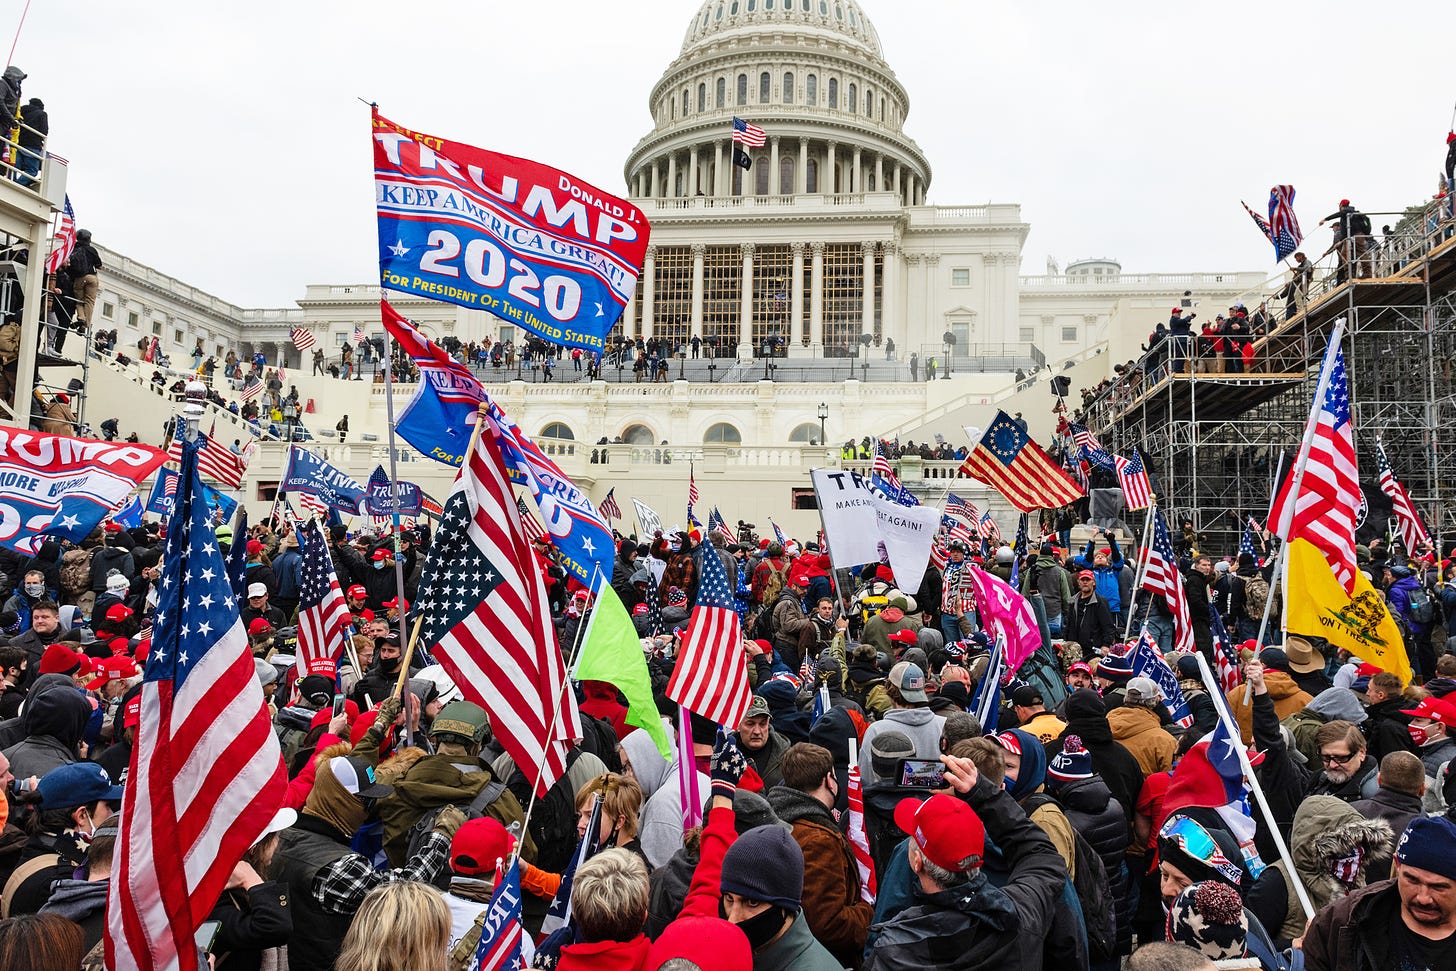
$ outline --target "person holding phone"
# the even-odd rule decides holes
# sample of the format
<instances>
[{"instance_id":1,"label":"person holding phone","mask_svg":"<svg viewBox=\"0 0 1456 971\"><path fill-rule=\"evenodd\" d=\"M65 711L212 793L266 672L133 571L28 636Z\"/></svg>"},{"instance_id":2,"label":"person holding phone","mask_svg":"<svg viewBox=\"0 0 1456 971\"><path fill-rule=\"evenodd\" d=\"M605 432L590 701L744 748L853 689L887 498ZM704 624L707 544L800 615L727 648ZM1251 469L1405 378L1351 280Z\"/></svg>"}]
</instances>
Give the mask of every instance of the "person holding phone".
<instances>
[{"instance_id":1,"label":"person holding phone","mask_svg":"<svg viewBox=\"0 0 1456 971\"><path fill-rule=\"evenodd\" d=\"M216 933L207 941L200 930L197 943L204 952L215 956L230 971L255 971L266 966L280 967L281 949L287 945L294 930L287 885L270 879L274 870L273 862L280 840L279 833L297 823L298 813L285 807L277 812L261 836L234 867L221 897L209 916L209 921L216 921Z\"/></svg>"}]
</instances>

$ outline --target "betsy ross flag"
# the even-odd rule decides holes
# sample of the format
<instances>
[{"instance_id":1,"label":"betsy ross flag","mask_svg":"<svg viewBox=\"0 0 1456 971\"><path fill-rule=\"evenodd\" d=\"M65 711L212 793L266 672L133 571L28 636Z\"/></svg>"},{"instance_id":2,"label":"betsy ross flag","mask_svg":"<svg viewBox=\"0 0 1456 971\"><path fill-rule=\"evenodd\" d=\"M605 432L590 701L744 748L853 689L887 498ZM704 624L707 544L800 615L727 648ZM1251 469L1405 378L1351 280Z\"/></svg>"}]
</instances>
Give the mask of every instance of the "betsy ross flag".
<instances>
[{"instance_id":1,"label":"betsy ross flag","mask_svg":"<svg viewBox=\"0 0 1456 971\"><path fill-rule=\"evenodd\" d=\"M992 486L1022 513L1066 505L1081 497L1083 492L1071 478L1057 466L1014 420L1003 411L998 411L996 418L959 470L960 474L975 478Z\"/></svg>"},{"instance_id":2,"label":"betsy ross flag","mask_svg":"<svg viewBox=\"0 0 1456 971\"><path fill-rule=\"evenodd\" d=\"M876 900L877 888L873 860L868 843L865 823L861 774L857 761L852 760L848 769L847 786L848 814L847 836L859 876L861 898L872 905Z\"/></svg>"},{"instance_id":3,"label":"betsy ross flag","mask_svg":"<svg viewBox=\"0 0 1456 971\"><path fill-rule=\"evenodd\" d=\"M1122 490L1127 510L1139 510L1148 507L1152 502L1152 490L1147 472L1138 450L1134 447L1132 459L1127 459L1114 455L1118 480Z\"/></svg>"},{"instance_id":4,"label":"betsy ross flag","mask_svg":"<svg viewBox=\"0 0 1456 971\"><path fill-rule=\"evenodd\" d=\"M302 528L301 557L297 631L299 676L321 675L335 679L338 659L343 649L352 618L335 573L322 525L315 521Z\"/></svg>"},{"instance_id":5,"label":"betsy ross flag","mask_svg":"<svg viewBox=\"0 0 1456 971\"><path fill-rule=\"evenodd\" d=\"M1163 597L1173 617L1175 629L1173 649L1189 653L1195 649L1191 618L1183 580L1178 568L1178 562L1162 514L1155 509L1152 518L1152 537L1146 548L1147 564L1141 588Z\"/></svg>"},{"instance_id":6,"label":"betsy ross flag","mask_svg":"<svg viewBox=\"0 0 1456 971\"><path fill-rule=\"evenodd\" d=\"M318 342L316 338L311 331L303 327L295 327L291 329L291 340L295 347L301 352L305 352L316 346Z\"/></svg>"},{"instance_id":7,"label":"betsy ross flag","mask_svg":"<svg viewBox=\"0 0 1456 971\"><path fill-rule=\"evenodd\" d=\"M733 132L732 141L750 147L763 147L766 142L766 133L764 129L749 123L738 117L733 118Z\"/></svg>"},{"instance_id":8,"label":"betsy ross flag","mask_svg":"<svg viewBox=\"0 0 1456 971\"><path fill-rule=\"evenodd\" d=\"M613 487L602 501L597 507L598 512L604 517L611 520L622 519L622 512L614 497L615 487Z\"/></svg>"},{"instance_id":9,"label":"betsy ross flag","mask_svg":"<svg viewBox=\"0 0 1456 971\"><path fill-rule=\"evenodd\" d=\"M199 441L182 447L180 489L163 559L154 632L140 697L140 713L122 803L106 912L106 967L192 971L199 966L194 935L225 889L237 862L257 840L284 802L287 782L281 756L227 572L211 526L198 475Z\"/></svg>"},{"instance_id":10,"label":"betsy ross flag","mask_svg":"<svg viewBox=\"0 0 1456 971\"><path fill-rule=\"evenodd\" d=\"M45 269L47 273L53 274L68 263L75 246L77 228L73 210L67 193L64 202L64 207L61 213L53 247L46 260Z\"/></svg>"},{"instance_id":11,"label":"betsy ross flag","mask_svg":"<svg viewBox=\"0 0 1456 971\"><path fill-rule=\"evenodd\" d=\"M1407 492L1395 477L1382 444L1376 443L1378 486L1392 501L1392 506L1397 518L1397 530L1408 554L1414 554L1418 549L1431 544L1430 536L1416 512Z\"/></svg>"},{"instance_id":12,"label":"betsy ross flag","mask_svg":"<svg viewBox=\"0 0 1456 971\"><path fill-rule=\"evenodd\" d=\"M567 690L565 666L555 639L544 582L529 542L495 441L500 429L483 427L444 506L443 515L424 566L420 586L421 642L427 645L465 697L488 712L494 734L519 767L541 767L536 790L542 796L565 771L567 751L581 734L573 691ZM494 425L494 420L482 410L479 420Z\"/></svg>"},{"instance_id":13,"label":"betsy ross flag","mask_svg":"<svg viewBox=\"0 0 1456 971\"><path fill-rule=\"evenodd\" d=\"M486 912L477 947L469 967L473 971L519 971L524 967L521 895L518 857L513 855L503 873L498 867L496 881Z\"/></svg>"},{"instance_id":14,"label":"betsy ross flag","mask_svg":"<svg viewBox=\"0 0 1456 971\"><path fill-rule=\"evenodd\" d=\"M721 559L710 544L699 559L700 581L697 602L692 611L679 658L666 690L667 696L685 708L721 725L738 725L751 700L740 620L734 608L733 593Z\"/></svg>"},{"instance_id":15,"label":"betsy ross flag","mask_svg":"<svg viewBox=\"0 0 1456 971\"><path fill-rule=\"evenodd\" d=\"M1355 523L1361 503L1346 372L1342 349L1332 339L1320 372L1324 395L1314 403L1301 452L1305 462L1298 494L1291 497L1295 477L1292 473L1277 493L1270 517L1271 528L1287 543L1302 538L1321 551L1346 593L1353 593L1356 572Z\"/></svg>"},{"instance_id":16,"label":"betsy ross flag","mask_svg":"<svg viewBox=\"0 0 1456 971\"><path fill-rule=\"evenodd\" d=\"M246 461L214 438L198 432L198 438L200 442L196 466L201 474L235 489L240 488L246 468ZM183 450L181 438L183 422L178 421L177 435L168 450L169 457L175 461L181 461Z\"/></svg>"}]
</instances>

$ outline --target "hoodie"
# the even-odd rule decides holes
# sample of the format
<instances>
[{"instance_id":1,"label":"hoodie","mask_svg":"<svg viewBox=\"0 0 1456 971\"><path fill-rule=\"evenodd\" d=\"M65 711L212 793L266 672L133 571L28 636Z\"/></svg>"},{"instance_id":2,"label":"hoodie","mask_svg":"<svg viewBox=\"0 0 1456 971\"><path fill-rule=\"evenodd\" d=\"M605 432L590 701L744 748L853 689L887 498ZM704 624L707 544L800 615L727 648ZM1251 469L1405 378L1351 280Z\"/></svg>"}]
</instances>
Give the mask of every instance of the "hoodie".
<instances>
[{"instance_id":1,"label":"hoodie","mask_svg":"<svg viewBox=\"0 0 1456 971\"><path fill-rule=\"evenodd\" d=\"M1133 754L1145 776L1172 769L1178 743L1162 726L1157 714L1149 708L1138 705L1125 705L1108 711L1107 717L1113 737Z\"/></svg>"},{"instance_id":2,"label":"hoodie","mask_svg":"<svg viewBox=\"0 0 1456 971\"><path fill-rule=\"evenodd\" d=\"M1358 696L1348 688L1335 687L1322 692L1316 696L1305 706L1306 710L1319 715L1327 721L1336 720L1345 720L1359 726L1367 720L1368 715Z\"/></svg>"},{"instance_id":3,"label":"hoodie","mask_svg":"<svg viewBox=\"0 0 1456 971\"><path fill-rule=\"evenodd\" d=\"M1308 796L1295 814L1290 843L1294 866L1317 912L1366 884L1367 872L1372 860L1383 860L1391 856L1392 836L1390 824L1383 819L1368 819L1348 803L1334 796ZM1287 862L1280 860L1273 865L1284 879L1289 907L1283 926L1275 936L1290 941L1302 935L1306 924L1305 914L1288 881ZM1335 874L1336 863L1344 861L1343 879Z\"/></svg>"},{"instance_id":4,"label":"hoodie","mask_svg":"<svg viewBox=\"0 0 1456 971\"><path fill-rule=\"evenodd\" d=\"M622 744L645 795L639 823L639 839L643 853L653 868L665 865L683 844L681 797L679 791L679 764L676 746L671 763L663 760L650 736L640 729L629 734ZM697 775L698 791L705 801L712 783L708 776L690 767Z\"/></svg>"},{"instance_id":5,"label":"hoodie","mask_svg":"<svg viewBox=\"0 0 1456 971\"><path fill-rule=\"evenodd\" d=\"M33 691L20 720L23 740L4 750L16 778L41 777L54 768L78 761L77 744L81 739L93 709L89 700L72 686L57 686L51 689Z\"/></svg>"},{"instance_id":6,"label":"hoodie","mask_svg":"<svg viewBox=\"0 0 1456 971\"><path fill-rule=\"evenodd\" d=\"M871 743L878 734L891 731L902 732L911 739L915 747L915 757L921 759L938 759L941 753L940 744L945 719L927 707L906 709L895 708L885 713L882 719L873 723L868 727L860 744L859 761L861 776L867 785L879 778L873 770L871 759Z\"/></svg>"},{"instance_id":7,"label":"hoodie","mask_svg":"<svg viewBox=\"0 0 1456 971\"><path fill-rule=\"evenodd\" d=\"M1066 706L1067 727L1058 738L1044 746L1048 759L1060 752L1065 738L1070 735L1079 736L1090 755L1094 773L1102 777L1112 794L1122 807L1130 823L1144 778L1138 759L1113 737L1104 700L1093 689L1079 689L1069 696Z\"/></svg>"}]
</instances>

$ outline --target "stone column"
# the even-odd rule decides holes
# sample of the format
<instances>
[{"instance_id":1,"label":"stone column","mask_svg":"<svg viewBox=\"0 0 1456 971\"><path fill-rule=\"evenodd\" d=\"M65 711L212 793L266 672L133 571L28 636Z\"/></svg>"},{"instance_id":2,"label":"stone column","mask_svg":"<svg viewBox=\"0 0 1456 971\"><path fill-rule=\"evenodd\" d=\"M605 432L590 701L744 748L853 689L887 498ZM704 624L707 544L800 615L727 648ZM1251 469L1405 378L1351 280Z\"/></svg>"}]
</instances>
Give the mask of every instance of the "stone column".
<instances>
[{"instance_id":1,"label":"stone column","mask_svg":"<svg viewBox=\"0 0 1456 971\"><path fill-rule=\"evenodd\" d=\"M668 157L667 178L666 190L664 194L670 198L678 195L676 182L677 164L677 154L674 150Z\"/></svg>"},{"instance_id":2,"label":"stone column","mask_svg":"<svg viewBox=\"0 0 1456 971\"><path fill-rule=\"evenodd\" d=\"M908 363L910 352L916 352L924 359L921 346L926 340L924 288L920 279L922 272L922 254L908 252L903 255L906 266L906 296L905 345L900 357ZM924 363L921 359L920 364L923 369Z\"/></svg>"},{"instance_id":3,"label":"stone column","mask_svg":"<svg viewBox=\"0 0 1456 971\"><path fill-rule=\"evenodd\" d=\"M713 180L710 194L714 196L721 196L726 195L726 187L723 181L723 145L721 140L715 140L714 147L714 159Z\"/></svg>"},{"instance_id":4,"label":"stone column","mask_svg":"<svg viewBox=\"0 0 1456 971\"><path fill-rule=\"evenodd\" d=\"M799 157L796 175L796 183L795 190L797 194L806 194L807 188L808 138L800 137L799 142Z\"/></svg>"},{"instance_id":5,"label":"stone column","mask_svg":"<svg viewBox=\"0 0 1456 971\"><path fill-rule=\"evenodd\" d=\"M790 294L789 346L788 351L791 355L802 349L804 334L803 325L803 289L802 285L804 264L804 242L795 241L790 244L792 259L791 271L789 280Z\"/></svg>"},{"instance_id":6,"label":"stone column","mask_svg":"<svg viewBox=\"0 0 1456 971\"><path fill-rule=\"evenodd\" d=\"M687 182L685 195L689 198L697 195L699 183L699 152L698 147L695 143L690 150L689 176Z\"/></svg>"},{"instance_id":7,"label":"stone column","mask_svg":"<svg viewBox=\"0 0 1456 971\"><path fill-rule=\"evenodd\" d=\"M836 182L835 175L837 142L831 140L827 144L827 160L825 171L820 173L821 191L825 194L834 194L836 190Z\"/></svg>"},{"instance_id":8,"label":"stone column","mask_svg":"<svg viewBox=\"0 0 1456 971\"><path fill-rule=\"evenodd\" d=\"M642 335L644 339L652 336L653 329L655 274L655 246L649 245L646 250L643 278L642 327Z\"/></svg>"},{"instance_id":9,"label":"stone column","mask_svg":"<svg viewBox=\"0 0 1456 971\"><path fill-rule=\"evenodd\" d=\"M933 343L936 349L932 356L939 358L939 370L943 373L945 369L943 347L940 346L940 339L946 327L941 308L936 305L938 265L940 261L940 254L930 253L925 255L924 285L925 295L925 314L928 343ZM926 363L922 360L922 372Z\"/></svg>"},{"instance_id":10,"label":"stone column","mask_svg":"<svg viewBox=\"0 0 1456 971\"><path fill-rule=\"evenodd\" d=\"M810 242L811 254L811 288L809 330L811 341L811 353L816 357L822 355L823 331L823 259L825 244L820 239Z\"/></svg>"},{"instance_id":11,"label":"stone column","mask_svg":"<svg viewBox=\"0 0 1456 971\"><path fill-rule=\"evenodd\" d=\"M896 195L897 201L903 203L903 197L901 196L902 176L902 167L899 163L895 163L893 168L892 181L892 190Z\"/></svg>"},{"instance_id":12,"label":"stone column","mask_svg":"<svg viewBox=\"0 0 1456 971\"><path fill-rule=\"evenodd\" d=\"M851 173L849 191L852 193L858 193L864 191L861 165L862 151L860 147L856 146L853 151Z\"/></svg>"},{"instance_id":13,"label":"stone column","mask_svg":"<svg viewBox=\"0 0 1456 971\"><path fill-rule=\"evenodd\" d=\"M876 153L875 162L875 191L884 191L884 156L880 153Z\"/></svg>"},{"instance_id":14,"label":"stone column","mask_svg":"<svg viewBox=\"0 0 1456 971\"><path fill-rule=\"evenodd\" d=\"M917 205L916 201L916 176L913 171L908 174L907 205L912 206Z\"/></svg>"},{"instance_id":15,"label":"stone column","mask_svg":"<svg viewBox=\"0 0 1456 971\"><path fill-rule=\"evenodd\" d=\"M642 198L643 192L644 174L640 167L634 174L633 179L634 197Z\"/></svg>"},{"instance_id":16,"label":"stone column","mask_svg":"<svg viewBox=\"0 0 1456 971\"><path fill-rule=\"evenodd\" d=\"M742 262L740 336L738 355L740 359L752 358L752 315L754 242L743 242L740 246Z\"/></svg>"},{"instance_id":17,"label":"stone column","mask_svg":"<svg viewBox=\"0 0 1456 971\"><path fill-rule=\"evenodd\" d=\"M861 334L873 335L875 278L874 271L874 259L876 244L873 240L862 241L863 284Z\"/></svg>"},{"instance_id":18,"label":"stone column","mask_svg":"<svg viewBox=\"0 0 1456 971\"><path fill-rule=\"evenodd\" d=\"M770 178L768 182L771 195L780 195L782 190L780 178L779 159L779 152L780 136L771 136L770 141Z\"/></svg>"},{"instance_id":19,"label":"stone column","mask_svg":"<svg viewBox=\"0 0 1456 971\"><path fill-rule=\"evenodd\" d=\"M636 302L635 297L626 302L620 322L622 336L629 338L633 337L633 329L635 318L635 308ZM640 289L645 287L644 277L639 276L636 286Z\"/></svg>"},{"instance_id":20,"label":"stone column","mask_svg":"<svg viewBox=\"0 0 1456 971\"><path fill-rule=\"evenodd\" d=\"M899 261L897 241L892 239L881 243L883 258L882 315L884 334L886 338L896 337L897 349L897 358L903 360L906 355L900 352L900 347L904 342L902 335L904 331L903 316L900 312L897 304L899 285Z\"/></svg>"},{"instance_id":21,"label":"stone column","mask_svg":"<svg viewBox=\"0 0 1456 971\"><path fill-rule=\"evenodd\" d=\"M694 335L701 336L704 298L704 271L705 243L694 243L691 247L693 259L690 328L689 338Z\"/></svg>"},{"instance_id":22,"label":"stone column","mask_svg":"<svg viewBox=\"0 0 1456 971\"><path fill-rule=\"evenodd\" d=\"M658 196L658 169L656 159L650 163L649 170L649 175L650 185L647 195L653 197Z\"/></svg>"}]
</instances>

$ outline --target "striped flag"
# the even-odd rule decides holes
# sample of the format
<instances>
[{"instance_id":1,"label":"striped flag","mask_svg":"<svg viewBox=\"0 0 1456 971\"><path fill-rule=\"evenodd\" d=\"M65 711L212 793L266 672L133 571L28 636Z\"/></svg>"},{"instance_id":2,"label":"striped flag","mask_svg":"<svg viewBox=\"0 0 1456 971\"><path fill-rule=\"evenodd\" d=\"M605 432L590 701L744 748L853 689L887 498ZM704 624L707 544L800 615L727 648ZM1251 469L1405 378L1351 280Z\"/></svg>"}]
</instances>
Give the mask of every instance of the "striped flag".
<instances>
[{"instance_id":1,"label":"striped flag","mask_svg":"<svg viewBox=\"0 0 1456 971\"><path fill-rule=\"evenodd\" d=\"M198 438L201 443L197 461L198 472L235 490L241 487L247 464L243 457L234 453L216 439L199 433ZM178 421L177 435L168 450L169 457L176 461L181 461L183 449L181 438L183 422Z\"/></svg>"},{"instance_id":2,"label":"striped flag","mask_svg":"<svg viewBox=\"0 0 1456 971\"><path fill-rule=\"evenodd\" d=\"M298 492L296 495L301 505L308 511L321 518L326 517L330 508L326 502L312 493Z\"/></svg>"},{"instance_id":3,"label":"striped flag","mask_svg":"<svg viewBox=\"0 0 1456 971\"><path fill-rule=\"evenodd\" d=\"M979 512L974 504L958 496L952 492L948 492L943 510L946 515L956 517L969 522L978 522L980 517Z\"/></svg>"},{"instance_id":4,"label":"striped flag","mask_svg":"<svg viewBox=\"0 0 1456 971\"><path fill-rule=\"evenodd\" d=\"M1019 589L1019 577L1021 561L1029 546L1029 515L1023 512L1019 518L1018 529L1012 546L1014 557L1009 583L1014 588Z\"/></svg>"},{"instance_id":5,"label":"striped flag","mask_svg":"<svg viewBox=\"0 0 1456 971\"><path fill-rule=\"evenodd\" d=\"M252 375L249 379L240 392L240 400L247 402L255 399L260 396L264 388L264 383Z\"/></svg>"},{"instance_id":6,"label":"striped flag","mask_svg":"<svg viewBox=\"0 0 1456 971\"><path fill-rule=\"evenodd\" d=\"M997 417L961 467L960 473L987 483L1000 492L1018 511L1027 512L1066 505L1081 497L1082 491L1004 411L998 411Z\"/></svg>"},{"instance_id":7,"label":"striped flag","mask_svg":"<svg viewBox=\"0 0 1456 971\"><path fill-rule=\"evenodd\" d=\"M1155 509L1152 518L1152 537L1146 548L1147 565L1141 588L1163 597L1173 617L1175 627L1174 650L1192 652L1195 648L1192 624L1183 579L1178 569L1177 560L1166 525L1160 512Z\"/></svg>"},{"instance_id":8,"label":"striped flag","mask_svg":"<svg viewBox=\"0 0 1456 971\"><path fill-rule=\"evenodd\" d=\"M1282 261L1294 253L1303 238L1302 233L1293 209L1295 190L1292 185L1277 185L1271 188L1268 204L1269 222L1269 235L1276 251L1276 260Z\"/></svg>"},{"instance_id":9,"label":"striped flag","mask_svg":"<svg viewBox=\"0 0 1456 971\"><path fill-rule=\"evenodd\" d=\"M690 479L688 493L688 502L689 510L700 501L700 494L695 482L695 474L690 469Z\"/></svg>"},{"instance_id":10,"label":"striped flag","mask_svg":"<svg viewBox=\"0 0 1456 971\"><path fill-rule=\"evenodd\" d=\"M317 339L311 331L303 327L293 327L291 330L291 339L296 349L302 352L306 352L317 345Z\"/></svg>"},{"instance_id":11,"label":"striped flag","mask_svg":"<svg viewBox=\"0 0 1456 971\"><path fill-rule=\"evenodd\" d=\"M1315 402L1305 436L1309 444L1301 449L1306 461L1298 495L1290 497L1295 477L1291 474L1277 494L1270 518L1276 534L1287 542L1302 537L1321 551L1347 593L1353 594L1356 571L1355 523L1362 500L1358 479L1346 372L1342 349L1332 339L1322 366L1321 379L1325 386L1323 398Z\"/></svg>"},{"instance_id":12,"label":"striped flag","mask_svg":"<svg viewBox=\"0 0 1456 971\"><path fill-rule=\"evenodd\" d=\"M366 341L366 336L361 326L356 325L353 331L353 342L360 345Z\"/></svg>"},{"instance_id":13,"label":"striped flag","mask_svg":"<svg viewBox=\"0 0 1456 971\"><path fill-rule=\"evenodd\" d=\"M848 771L847 785L848 815L847 836L859 875L860 895L864 901L873 904L877 894L877 882L866 832L861 774L857 760L851 760Z\"/></svg>"},{"instance_id":14,"label":"striped flag","mask_svg":"<svg viewBox=\"0 0 1456 971\"><path fill-rule=\"evenodd\" d=\"M732 141L750 147L763 147L766 142L766 131L735 116L732 123L733 129Z\"/></svg>"},{"instance_id":15,"label":"striped flag","mask_svg":"<svg viewBox=\"0 0 1456 971\"><path fill-rule=\"evenodd\" d=\"M1377 472L1380 490L1390 498L1397 520L1397 530L1408 554L1413 554L1424 545L1429 547L1431 540L1406 491L1395 477L1382 444L1377 443Z\"/></svg>"},{"instance_id":16,"label":"striped flag","mask_svg":"<svg viewBox=\"0 0 1456 971\"><path fill-rule=\"evenodd\" d=\"M770 518L769 522L774 532L777 543L781 546L787 546L789 542L789 538L784 533L780 527Z\"/></svg>"},{"instance_id":17,"label":"striped flag","mask_svg":"<svg viewBox=\"0 0 1456 971\"><path fill-rule=\"evenodd\" d=\"M1156 684L1162 695L1162 700L1173 720L1185 729L1193 724L1194 718L1179 685L1177 676L1158 649L1156 639L1144 625L1137 643L1129 655L1134 677L1146 677Z\"/></svg>"},{"instance_id":18,"label":"striped flag","mask_svg":"<svg viewBox=\"0 0 1456 971\"><path fill-rule=\"evenodd\" d=\"M983 539L993 539L999 542L1001 538L1001 533L998 526L990 514L989 510L982 513L978 525L978 535Z\"/></svg>"},{"instance_id":19,"label":"striped flag","mask_svg":"<svg viewBox=\"0 0 1456 971\"><path fill-rule=\"evenodd\" d=\"M1138 510L1146 508L1152 503L1152 491L1148 474L1138 450L1134 447L1132 459L1127 459L1114 455L1118 480L1123 493L1127 510Z\"/></svg>"},{"instance_id":20,"label":"striped flag","mask_svg":"<svg viewBox=\"0 0 1456 971\"><path fill-rule=\"evenodd\" d=\"M487 909L478 944L469 966L472 971L519 971L523 966L523 930L518 856L511 855L509 866L502 872L497 868L497 878Z\"/></svg>"},{"instance_id":21,"label":"striped flag","mask_svg":"<svg viewBox=\"0 0 1456 971\"><path fill-rule=\"evenodd\" d=\"M73 210L67 193L55 237L55 243L46 260L45 269L47 273L54 274L69 261L75 245L77 228Z\"/></svg>"},{"instance_id":22,"label":"striped flag","mask_svg":"<svg viewBox=\"0 0 1456 971\"><path fill-rule=\"evenodd\" d=\"M604 498L597 508L599 513L603 516L612 520L621 519L623 514L621 509L614 497L615 487L613 487Z\"/></svg>"},{"instance_id":23,"label":"striped flag","mask_svg":"<svg viewBox=\"0 0 1456 971\"><path fill-rule=\"evenodd\" d=\"M140 714L123 797L106 913L105 960L107 968L195 970L198 964L194 934L223 892L235 866L282 806L288 781L227 572L212 529L198 474L199 442L183 447L177 507L162 560L161 596L141 694Z\"/></svg>"},{"instance_id":24,"label":"striped flag","mask_svg":"<svg viewBox=\"0 0 1456 971\"><path fill-rule=\"evenodd\" d=\"M549 541L546 531L538 519L527 507L522 499L518 497L516 501L517 509L519 513L527 540L533 542L544 538Z\"/></svg>"},{"instance_id":25,"label":"striped flag","mask_svg":"<svg viewBox=\"0 0 1456 971\"><path fill-rule=\"evenodd\" d=\"M1216 674L1225 693L1238 686L1242 681L1241 667L1238 650L1225 627L1218 610L1210 610L1212 640Z\"/></svg>"},{"instance_id":26,"label":"striped flag","mask_svg":"<svg viewBox=\"0 0 1456 971\"><path fill-rule=\"evenodd\" d=\"M298 664L301 676L317 674L335 678L338 658L342 650L352 619L333 566L322 525L315 521L302 528L301 564L297 626Z\"/></svg>"},{"instance_id":27,"label":"striped flag","mask_svg":"<svg viewBox=\"0 0 1456 971\"><path fill-rule=\"evenodd\" d=\"M692 611L679 658L666 690L667 696L687 709L721 725L737 726L749 704L751 697L740 620L734 608L733 593L721 560L710 545L707 552L699 558L700 579L697 602Z\"/></svg>"},{"instance_id":28,"label":"striped flag","mask_svg":"<svg viewBox=\"0 0 1456 971\"><path fill-rule=\"evenodd\" d=\"M1102 447L1099 441L1087 427L1074 423L1069 423L1074 443L1077 445L1083 459L1092 465L1108 470L1113 470L1115 465L1113 455Z\"/></svg>"},{"instance_id":29,"label":"striped flag","mask_svg":"<svg viewBox=\"0 0 1456 971\"><path fill-rule=\"evenodd\" d=\"M567 752L581 734L573 691L567 690L565 666L554 635L544 581L529 543L496 442L500 429L486 426L461 469L425 563L420 586L421 637L465 696L488 712L494 734L519 767L541 767L536 792L543 795L565 771ZM494 418L482 410L479 420L494 423Z\"/></svg>"},{"instance_id":30,"label":"striped flag","mask_svg":"<svg viewBox=\"0 0 1456 971\"><path fill-rule=\"evenodd\" d=\"M737 543L737 538L720 513L716 506L710 511L708 523L709 529L722 535L728 543Z\"/></svg>"},{"instance_id":31,"label":"striped flag","mask_svg":"<svg viewBox=\"0 0 1456 971\"><path fill-rule=\"evenodd\" d=\"M884 454L881 442L876 440L874 446L874 450L871 467L871 475L883 478L894 485L898 486L899 482L888 459Z\"/></svg>"},{"instance_id":32,"label":"striped flag","mask_svg":"<svg viewBox=\"0 0 1456 971\"><path fill-rule=\"evenodd\" d=\"M1255 544L1255 529L1256 523L1254 517L1249 516L1245 529L1241 535L1239 551L1240 555L1247 553L1255 558L1256 564L1259 559L1259 551Z\"/></svg>"}]
</instances>

